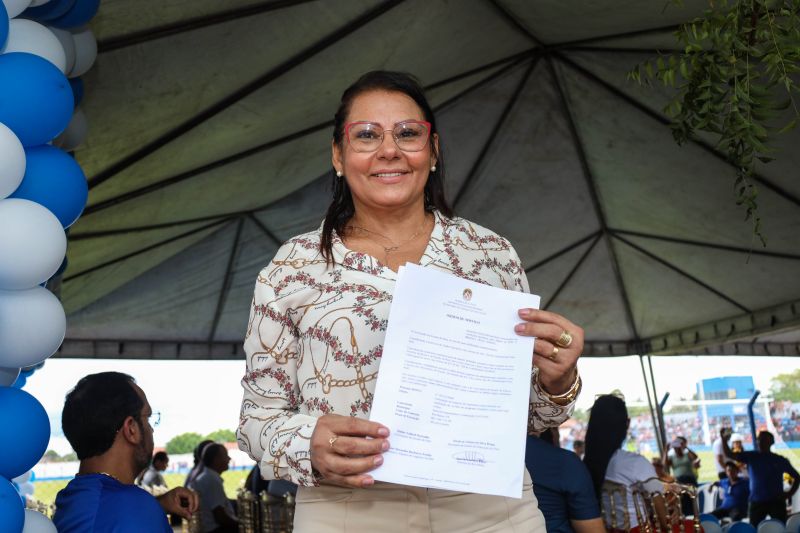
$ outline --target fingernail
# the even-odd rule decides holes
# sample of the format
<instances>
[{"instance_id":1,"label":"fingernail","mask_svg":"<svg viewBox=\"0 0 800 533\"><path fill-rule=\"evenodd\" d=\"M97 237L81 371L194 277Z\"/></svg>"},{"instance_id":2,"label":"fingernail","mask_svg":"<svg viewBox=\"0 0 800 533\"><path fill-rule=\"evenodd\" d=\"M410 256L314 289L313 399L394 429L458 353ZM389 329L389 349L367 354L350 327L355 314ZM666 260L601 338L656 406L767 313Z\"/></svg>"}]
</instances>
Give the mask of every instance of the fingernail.
<instances>
[{"instance_id":1,"label":"fingernail","mask_svg":"<svg viewBox=\"0 0 800 533\"><path fill-rule=\"evenodd\" d=\"M516 333L521 333L523 332L525 328L524 324L517 324L514 329Z\"/></svg>"},{"instance_id":2,"label":"fingernail","mask_svg":"<svg viewBox=\"0 0 800 533\"><path fill-rule=\"evenodd\" d=\"M365 478L362 482L362 486L367 487L365 486L370 486L374 484L374 479L370 477L369 478Z\"/></svg>"},{"instance_id":3,"label":"fingernail","mask_svg":"<svg viewBox=\"0 0 800 533\"><path fill-rule=\"evenodd\" d=\"M389 435L389 430L386 428L382 428L384 427L380 428L379 428L377 432L379 436L385 437Z\"/></svg>"},{"instance_id":4,"label":"fingernail","mask_svg":"<svg viewBox=\"0 0 800 533\"><path fill-rule=\"evenodd\" d=\"M374 458L374 464L377 466L382 464L383 462L383 457L379 455Z\"/></svg>"},{"instance_id":5,"label":"fingernail","mask_svg":"<svg viewBox=\"0 0 800 533\"><path fill-rule=\"evenodd\" d=\"M519 315L522 317L526 317L530 315L531 314L530 309L525 308L519 310Z\"/></svg>"},{"instance_id":6,"label":"fingernail","mask_svg":"<svg viewBox=\"0 0 800 533\"><path fill-rule=\"evenodd\" d=\"M381 447L382 451L386 451L388 450L390 446L388 441L385 440L382 444Z\"/></svg>"}]
</instances>

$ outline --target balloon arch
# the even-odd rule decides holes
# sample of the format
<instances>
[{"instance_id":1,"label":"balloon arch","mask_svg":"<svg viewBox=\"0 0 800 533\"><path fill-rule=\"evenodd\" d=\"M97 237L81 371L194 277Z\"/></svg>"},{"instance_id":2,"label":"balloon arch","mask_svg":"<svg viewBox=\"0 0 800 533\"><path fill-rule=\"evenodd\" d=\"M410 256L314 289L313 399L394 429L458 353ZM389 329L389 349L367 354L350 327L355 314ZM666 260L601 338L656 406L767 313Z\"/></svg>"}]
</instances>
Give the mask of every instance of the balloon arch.
<instances>
[{"instance_id":1,"label":"balloon arch","mask_svg":"<svg viewBox=\"0 0 800 533\"><path fill-rule=\"evenodd\" d=\"M59 348L66 331L66 317L59 299L48 289L48 282L66 268L67 229L79 218L87 201L88 189L84 173L70 153L85 140L88 121L79 106L84 92L80 77L92 67L98 50L93 33L86 25L97 12L100 0L1 0L0 11L0 451L0 522L8 533L40 533L57 531L51 521L41 514L25 508L25 495L30 484L31 470L45 452L50 436L49 418L39 401L23 389L27 379Z\"/></svg>"}]
</instances>

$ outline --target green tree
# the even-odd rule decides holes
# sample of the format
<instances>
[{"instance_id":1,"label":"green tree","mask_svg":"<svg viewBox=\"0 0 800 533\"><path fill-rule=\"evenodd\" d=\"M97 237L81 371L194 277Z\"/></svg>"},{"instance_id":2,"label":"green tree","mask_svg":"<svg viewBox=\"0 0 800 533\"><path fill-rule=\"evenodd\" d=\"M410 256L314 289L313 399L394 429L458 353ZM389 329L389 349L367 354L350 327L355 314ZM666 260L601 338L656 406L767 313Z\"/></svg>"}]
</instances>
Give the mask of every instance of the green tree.
<instances>
[{"instance_id":1,"label":"green tree","mask_svg":"<svg viewBox=\"0 0 800 533\"><path fill-rule=\"evenodd\" d=\"M43 458L45 461L54 462L58 461L61 457L60 456L55 450L49 449L45 452Z\"/></svg>"},{"instance_id":2,"label":"green tree","mask_svg":"<svg viewBox=\"0 0 800 533\"><path fill-rule=\"evenodd\" d=\"M194 449L203 439L203 438L200 434L192 432L189 432L177 435L168 441L166 445L166 450L168 454L175 454L192 453Z\"/></svg>"},{"instance_id":3,"label":"green tree","mask_svg":"<svg viewBox=\"0 0 800 533\"><path fill-rule=\"evenodd\" d=\"M789 400L795 402L800 401L800 369L787 374L779 374L772 378L770 389L772 395L775 400Z\"/></svg>"},{"instance_id":4,"label":"green tree","mask_svg":"<svg viewBox=\"0 0 800 533\"><path fill-rule=\"evenodd\" d=\"M234 432L228 429L219 429L209 434L204 438L218 442L236 442L236 436Z\"/></svg>"}]
</instances>

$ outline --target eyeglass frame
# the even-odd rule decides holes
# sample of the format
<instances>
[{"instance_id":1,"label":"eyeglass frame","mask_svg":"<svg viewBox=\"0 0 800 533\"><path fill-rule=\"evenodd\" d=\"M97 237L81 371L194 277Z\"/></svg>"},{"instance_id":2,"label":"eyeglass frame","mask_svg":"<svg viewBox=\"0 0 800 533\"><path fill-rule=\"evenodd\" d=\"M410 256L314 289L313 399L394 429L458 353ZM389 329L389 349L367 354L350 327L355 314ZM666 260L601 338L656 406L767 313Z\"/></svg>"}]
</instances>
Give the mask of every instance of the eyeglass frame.
<instances>
[{"instance_id":1,"label":"eyeglass frame","mask_svg":"<svg viewBox=\"0 0 800 533\"><path fill-rule=\"evenodd\" d=\"M392 131L392 138L399 150L406 152L414 153L422 151L429 144L432 133L432 126L429 121L413 120L405 120L394 124L393 128L381 130L381 135L380 142L374 150L368 151L359 151L354 148L353 147L350 141L349 132L353 126L361 124L370 124L378 126L381 125L370 121L356 121L345 124L345 138L347 139L347 143L358 153L373 153L379 150L385 139L385 131ZM406 150L401 147L393 133L395 128L400 125L409 123L426 125L427 131L427 137L425 142L419 150Z\"/></svg>"}]
</instances>

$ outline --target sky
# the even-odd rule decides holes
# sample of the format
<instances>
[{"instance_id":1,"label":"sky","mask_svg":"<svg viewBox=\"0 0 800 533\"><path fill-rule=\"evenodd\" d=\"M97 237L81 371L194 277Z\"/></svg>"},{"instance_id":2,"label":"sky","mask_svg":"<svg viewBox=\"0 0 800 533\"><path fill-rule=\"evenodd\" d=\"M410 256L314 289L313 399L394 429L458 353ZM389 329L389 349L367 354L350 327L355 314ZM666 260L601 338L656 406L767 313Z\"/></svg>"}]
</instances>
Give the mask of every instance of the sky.
<instances>
[{"instance_id":1,"label":"sky","mask_svg":"<svg viewBox=\"0 0 800 533\"><path fill-rule=\"evenodd\" d=\"M186 432L195 432L204 435L219 429L235 430L242 396L239 382L244 372L244 361L162 361L140 360L60 359L49 359L43 368L29 378L25 390L36 396L49 414L53 431L49 447L62 455L72 450L60 430L60 415L65 395L83 375L110 370L131 374L144 390L153 409L161 413L161 421L154 434L155 446L162 446L175 435ZM653 366L657 379L657 390L659 398L669 391L672 399L689 398L695 393L697 381L704 378L752 375L757 389L766 395L772 377L780 373L789 373L800 367L800 357L671 356L653 358ZM595 395L619 389L624 393L629 403L638 399L646 402L646 393L638 357L581 358L579 367L583 380L583 391L576 404L585 410L593 403Z\"/></svg>"}]
</instances>

